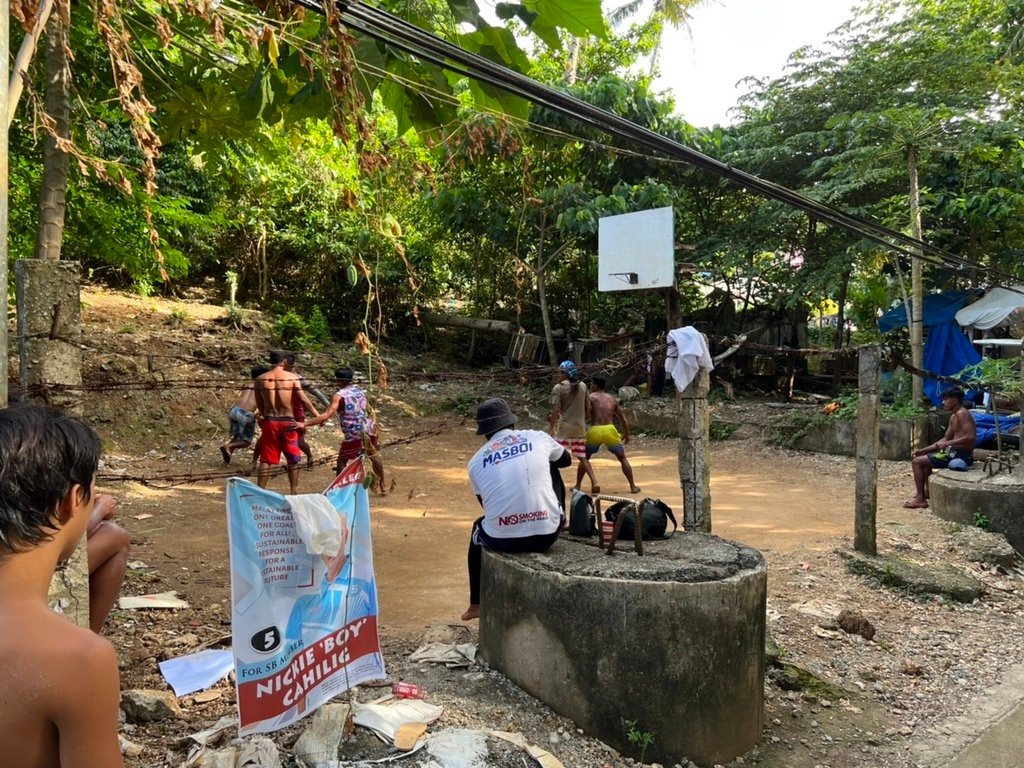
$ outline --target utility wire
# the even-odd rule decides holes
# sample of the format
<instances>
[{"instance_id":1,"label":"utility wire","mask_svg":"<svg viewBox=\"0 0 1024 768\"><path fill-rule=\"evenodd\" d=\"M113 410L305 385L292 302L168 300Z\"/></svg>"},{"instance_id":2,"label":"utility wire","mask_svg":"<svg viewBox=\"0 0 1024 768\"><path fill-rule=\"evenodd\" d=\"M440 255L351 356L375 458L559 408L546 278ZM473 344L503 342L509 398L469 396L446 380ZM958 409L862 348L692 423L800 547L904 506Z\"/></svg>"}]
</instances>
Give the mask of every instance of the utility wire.
<instances>
[{"instance_id":1,"label":"utility wire","mask_svg":"<svg viewBox=\"0 0 1024 768\"><path fill-rule=\"evenodd\" d=\"M942 249L805 196L787 188L727 165L678 142L509 69L439 38L387 12L358 2L349 4L338 2L341 19L347 26L416 58L465 77L487 84L622 139L630 140L723 178L747 190L784 204L913 259L923 259L958 272L970 270L997 276L1008 283L1016 281L1015 276L994 268L979 265ZM324 7L313 0L294 0L298 4L325 16Z\"/></svg>"}]
</instances>

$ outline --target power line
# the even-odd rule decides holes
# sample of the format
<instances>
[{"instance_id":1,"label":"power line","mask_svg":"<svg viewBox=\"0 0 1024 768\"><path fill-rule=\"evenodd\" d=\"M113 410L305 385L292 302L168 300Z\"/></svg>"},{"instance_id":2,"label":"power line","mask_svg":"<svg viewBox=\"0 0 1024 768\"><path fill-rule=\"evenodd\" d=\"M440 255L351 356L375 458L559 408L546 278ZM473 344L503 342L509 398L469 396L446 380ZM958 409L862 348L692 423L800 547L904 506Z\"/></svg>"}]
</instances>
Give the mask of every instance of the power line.
<instances>
[{"instance_id":1,"label":"power line","mask_svg":"<svg viewBox=\"0 0 1024 768\"><path fill-rule=\"evenodd\" d=\"M984 273L1012 283L1016 278L1012 275L992 267L980 265L920 240L804 196L792 190L727 165L678 142L509 69L439 38L387 12L358 2L349 4L337 2L341 20L350 27L372 38L448 71L489 85L619 138L632 141L725 179L747 190L784 204L913 259L923 259L958 272L969 270ZM323 5L312 0L295 0L298 4L326 16Z\"/></svg>"}]
</instances>

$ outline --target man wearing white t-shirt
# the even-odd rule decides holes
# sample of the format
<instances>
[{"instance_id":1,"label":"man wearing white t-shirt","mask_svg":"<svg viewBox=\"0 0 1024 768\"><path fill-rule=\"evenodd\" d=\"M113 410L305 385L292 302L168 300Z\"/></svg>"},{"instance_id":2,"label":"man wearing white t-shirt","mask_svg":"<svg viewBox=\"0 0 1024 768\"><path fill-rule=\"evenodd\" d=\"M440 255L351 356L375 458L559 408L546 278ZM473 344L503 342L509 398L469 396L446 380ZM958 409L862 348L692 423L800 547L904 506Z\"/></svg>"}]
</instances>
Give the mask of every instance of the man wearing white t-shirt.
<instances>
[{"instance_id":1,"label":"man wearing white t-shirt","mask_svg":"<svg viewBox=\"0 0 1024 768\"><path fill-rule=\"evenodd\" d=\"M484 445L468 463L470 484L484 510L484 515L474 522L468 553L470 604L462 619L471 620L480 616L480 577L483 547L501 552L544 552L556 541L563 523L565 489L558 469L571 466L572 456L546 432L511 429L517 420L504 400L496 398L482 402L477 411L478 434L487 437Z\"/></svg>"}]
</instances>

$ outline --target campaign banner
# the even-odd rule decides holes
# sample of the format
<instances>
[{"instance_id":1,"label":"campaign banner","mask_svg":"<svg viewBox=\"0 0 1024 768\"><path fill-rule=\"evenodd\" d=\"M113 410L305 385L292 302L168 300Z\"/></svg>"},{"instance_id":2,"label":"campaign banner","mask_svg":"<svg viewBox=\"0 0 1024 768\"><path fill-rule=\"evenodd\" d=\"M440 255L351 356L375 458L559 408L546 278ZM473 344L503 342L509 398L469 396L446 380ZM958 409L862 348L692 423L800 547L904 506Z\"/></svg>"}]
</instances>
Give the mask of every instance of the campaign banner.
<instances>
[{"instance_id":1,"label":"campaign banner","mask_svg":"<svg viewBox=\"0 0 1024 768\"><path fill-rule=\"evenodd\" d=\"M232 628L240 735L274 731L299 720L335 696L363 682L386 677L378 636L378 607L373 565L368 497L361 464L358 460L345 469L323 493L329 505L314 497L294 497L296 510L286 497L239 478L228 479L226 495L232 578ZM311 509L322 517L306 518L298 514L301 501L304 516ZM315 555L308 550L326 546L328 551Z\"/></svg>"}]
</instances>

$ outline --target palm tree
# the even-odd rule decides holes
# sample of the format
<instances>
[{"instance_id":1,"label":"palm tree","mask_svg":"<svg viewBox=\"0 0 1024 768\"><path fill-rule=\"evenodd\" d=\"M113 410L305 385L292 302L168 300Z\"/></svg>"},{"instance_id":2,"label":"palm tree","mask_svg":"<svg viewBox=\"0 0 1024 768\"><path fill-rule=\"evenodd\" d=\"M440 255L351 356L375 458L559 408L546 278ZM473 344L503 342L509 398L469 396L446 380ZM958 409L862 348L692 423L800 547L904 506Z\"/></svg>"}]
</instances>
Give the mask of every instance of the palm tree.
<instances>
[{"instance_id":1,"label":"palm tree","mask_svg":"<svg viewBox=\"0 0 1024 768\"><path fill-rule=\"evenodd\" d=\"M649 18L659 21L659 28L655 45L652 51L649 70L649 74L652 78L656 68L660 50L661 36L666 25L676 29L688 26L691 19L691 11L707 0L653 0L653 5ZM609 15L609 20L612 26L619 26L637 15L648 0L627 0L627 2L614 10Z\"/></svg>"}]
</instances>

